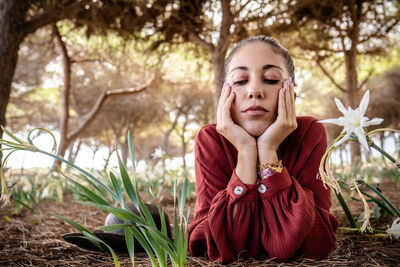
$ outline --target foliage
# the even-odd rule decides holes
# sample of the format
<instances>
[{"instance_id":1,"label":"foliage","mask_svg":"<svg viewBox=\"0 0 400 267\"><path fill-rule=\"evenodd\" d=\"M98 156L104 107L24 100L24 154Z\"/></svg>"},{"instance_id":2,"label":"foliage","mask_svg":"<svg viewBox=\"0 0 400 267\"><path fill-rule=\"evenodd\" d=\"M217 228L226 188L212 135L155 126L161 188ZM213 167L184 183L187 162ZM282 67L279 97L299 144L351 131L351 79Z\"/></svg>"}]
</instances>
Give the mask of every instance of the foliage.
<instances>
[{"instance_id":1,"label":"foliage","mask_svg":"<svg viewBox=\"0 0 400 267\"><path fill-rule=\"evenodd\" d=\"M64 162L80 172L84 175L84 179L92 185L93 191L76 182L74 184L82 189L80 194L89 201L81 202L87 205L96 207L100 210L110 212L125 222L124 224L101 227L104 230L114 230L124 228L126 243L133 264L134 266L134 255L133 238L136 238L143 247L151 260L153 266L157 266L156 257L160 266L167 266L167 257L170 258L173 266L185 266L187 255L188 235L187 228L188 222L183 213L187 192L188 182L186 178L182 189L177 191L177 183L174 184L174 228L173 241L167 235L167 228L164 213L157 204L162 224L160 231L157 228L154 220L139 194L138 185L135 176L136 172L135 168L136 164L133 150L132 137L129 131L128 138L129 149L132 161L134 184L120 158L118 157L121 181L113 172L110 172L111 187L105 184L91 174L79 167L51 153L41 150L33 145L32 141L29 133L27 142L21 140L16 137L4 127L3 131L15 141L0 140L3 146L13 151L26 150L45 154ZM115 265L120 266L117 257L113 249L99 239L91 232L81 225L67 218L55 215L57 217L67 222L80 231L83 235L97 246L102 248L101 244L107 247L111 253L113 257ZM124 194L131 201L140 212L139 216L133 213L126 205ZM5 162L3 162L1 168L2 181L4 180L3 173L3 169ZM175 202L175 195L178 195L178 203ZM176 212L176 206L178 206L179 215ZM2 197L6 192L2 190ZM10 152L5 159L9 158ZM112 201L107 200L108 196ZM117 203L119 207L115 206Z\"/></svg>"},{"instance_id":2,"label":"foliage","mask_svg":"<svg viewBox=\"0 0 400 267\"><path fill-rule=\"evenodd\" d=\"M30 169L32 170L10 171L8 172L7 189L11 193L11 197L15 202L14 209L14 213L19 213L23 207L24 207L35 213L37 212L41 213L40 202L44 200L50 200L60 202L62 202L64 193L69 190L69 187L64 179L60 179L59 175L56 174L43 169Z\"/></svg>"},{"instance_id":3,"label":"foliage","mask_svg":"<svg viewBox=\"0 0 400 267\"><path fill-rule=\"evenodd\" d=\"M374 215L379 216L380 209L384 208L389 212L400 217L400 211L381 193L379 189L371 185L364 179L361 180L354 175L348 184L342 176L335 177L331 171L330 158L333 150L339 145L347 141L354 141L358 143L368 152L371 147L379 152L393 163L400 169L400 164L394 158L381 148L374 143L372 137L376 133L385 131L400 132L397 130L385 128L381 128L367 132L366 126L381 124L382 119L375 118L371 120L365 116L369 101L369 91L367 91L361 101L360 106L355 109L348 107L347 111L338 99L334 99L339 110L343 113L342 117L335 119L328 119L319 122L335 124L343 127L343 130L327 149L321 160L320 164L318 177L322 180L325 186L328 185L334 190L343 209L350 222L351 227L359 229L360 233L369 232L373 232L369 222L371 217L371 211L367 201L364 195L370 198L380 208L375 210ZM364 212L358 219L359 225L356 224L347 204L342 195L342 187L346 190L349 188L354 188L364 206ZM376 194L379 198L374 197L360 189L360 184L365 186ZM353 167L357 168L358 164Z\"/></svg>"}]
</instances>

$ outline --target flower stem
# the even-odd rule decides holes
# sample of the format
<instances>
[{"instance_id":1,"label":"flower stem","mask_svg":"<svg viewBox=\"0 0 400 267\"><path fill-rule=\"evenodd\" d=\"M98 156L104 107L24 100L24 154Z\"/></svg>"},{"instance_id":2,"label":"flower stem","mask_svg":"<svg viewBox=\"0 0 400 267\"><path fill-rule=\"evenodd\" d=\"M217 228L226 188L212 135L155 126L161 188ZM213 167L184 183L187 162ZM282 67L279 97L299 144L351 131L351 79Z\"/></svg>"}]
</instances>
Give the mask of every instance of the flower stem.
<instances>
[{"instance_id":1,"label":"flower stem","mask_svg":"<svg viewBox=\"0 0 400 267\"><path fill-rule=\"evenodd\" d=\"M367 183L365 183L366 186L377 194L390 208L399 218L400 216L400 212L385 196L377 189L373 186L372 186ZM359 182L364 182L360 180L359 180Z\"/></svg>"},{"instance_id":2,"label":"flower stem","mask_svg":"<svg viewBox=\"0 0 400 267\"><path fill-rule=\"evenodd\" d=\"M333 190L335 193L338 199L340 204L346 215L350 223L351 228L356 228L356 223L353 216L352 215L343 197L340 192L336 191L338 190Z\"/></svg>"},{"instance_id":3,"label":"flower stem","mask_svg":"<svg viewBox=\"0 0 400 267\"><path fill-rule=\"evenodd\" d=\"M394 163L396 163L396 160L389 154L384 150L378 146L374 143L372 143L371 147L372 147L381 153L391 161ZM400 166L396 166L399 168L400 168Z\"/></svg>"}]
</instances>

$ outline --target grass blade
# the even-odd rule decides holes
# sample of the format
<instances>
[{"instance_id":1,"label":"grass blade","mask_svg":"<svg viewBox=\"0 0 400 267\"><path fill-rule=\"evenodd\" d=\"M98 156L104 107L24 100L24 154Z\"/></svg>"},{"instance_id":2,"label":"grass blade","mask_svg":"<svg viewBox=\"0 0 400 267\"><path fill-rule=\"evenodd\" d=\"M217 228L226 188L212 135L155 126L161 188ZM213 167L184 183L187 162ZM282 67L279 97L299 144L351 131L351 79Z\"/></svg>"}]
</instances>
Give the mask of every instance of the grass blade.
<instances>
[{"instance_id":1,"label":"grass blade","mask_svg":"<svg viewBox=\"0 0 400 267\"><path fill-rule=\"evenodd\" d=\"M116 193L118 202L120 203L121 207L123 207L125 206L124 202L123 195L120 185L117 179L113 173L111 172L110 171L109 175L112 182L112 184Z\"/></svg>"},{"instance_id":2,"label":"grass blade","mask_svg":"<svg viewBox=\"0 0 400 267\"><path fill-rule=\"evenodd\" d=\"M147 221L143 218L135 214L129 210L124 209L110 206L111 205L103 205L90 202L77 202L86 205L95 207L101 210L106 211L112 213L119 218L125 221L131 221L139 225L148 225Z\"/></svg>"},{"instance_id":3,"label":"grass blade","mask_svg":"<svg viewBox=\"0 0 400 267\"><path fill-rule=\"evenodd\" d=\"M90 232L85 232L85 231L81 233L91 241L93 242L97 242L102 244L107 247L112 255L114 262L114 263L116 267L120 267L120 263L119 262L116 254L112 248L110 246Z\"/></svg>"},{"instance_id":4,"label":"grass blade","mask_svg":"<svg viewBox=\"0 0 400 267\"><path fill-rule=\"evenodd\" d=\"M28 205L22 201L18 199L15 199L14 197L14 201L19 204L23 206L35 214L36 213L35 210Z\"/></svg>"},{"instance_id":5,"label":"grass blade","mask_svg":"<svg viewBox=\"0 0 400 267\"><path fill-rule=\"evenodd\" d=\"M109 204L106 200L99 196L95 193L87 188L81 184L68 177L63 174L64 177L82 191L83 192L79 192L79 194L84 196L88 198L90 200L96 203L104 205L108 205Z\"/></svg>"},{"instance_id":6,"label":"grass blade","mask_svg":"<svg viewBox=\"0 0 400 267\"><path fill-rule=\"evenodd\" d=\"M92 232L85 227L74 221L70 219L59 215L54 214L50 214L53 216L57 218L66 222L75 228L83 234L85 233L83 232L91 233L89 234L94 235ZM103 250L102 246L97 241L93 241L91 240L94 245L95 245L102 250Z\"/></svg>"},{"instance_id":7,"label":"grass blade","mask_svg":"<svg viewBox=\"0 0 400 267\"><path fill-rule=\"evenodd\" d=\"M135 158L133 146L133 143L131 131L128 131L128 144L131 160L132 162L132 166L134 178L136 181L136 171Z\"/></svg>"},{"instance_id":8,"label":"grass blade","mask_svg":"<svg viewBox=\"0 0 400 267\"><path fill-rule=\"evenodd\" d=\"M130 229L134 237L135 237L145 250L151 261L153 266L157 266L157 262L156 260L153 252L152 249L147 241L141 232L134 226L129 226L131 227L126 227Z\"/></svg>"},{"instance_id":9,"label":"grass blade","mask_svg":"<svg viewBox=\"0 0 400 267\"><path fill-rule=\"evenodd\" d=\"M137 209L140 210L138 199L139 198L137 193L134 189L128 173L123 163L117 151L117 154L119 166L121 176L124 186L126 193L127 191L128 196Z\"/></svg>"},{"instance_id":10,"label":"grass blade","mask_svg":"<svg viewBox=\"0 0 400 267\"><path fill-rule=\"evenodd\" d=\"M131 261L133 267L135 265L134 258L134 241L133 237L134 235L132 231L129 227L126 227L125 230L125 236L126 244Z\"/></svg>"},{"instance_id":11,"label":"grass blade","mask_svg":"<svg viewBox=\"0 0 400 267\"><path fill-rule=\"evenodd\" d=\"M116 231L121 229L132 225L131 223L125 223L123 224L115 224L103 226L100 227L100 229L107 232L112 231Z\"/></svg>"}]
</instances>

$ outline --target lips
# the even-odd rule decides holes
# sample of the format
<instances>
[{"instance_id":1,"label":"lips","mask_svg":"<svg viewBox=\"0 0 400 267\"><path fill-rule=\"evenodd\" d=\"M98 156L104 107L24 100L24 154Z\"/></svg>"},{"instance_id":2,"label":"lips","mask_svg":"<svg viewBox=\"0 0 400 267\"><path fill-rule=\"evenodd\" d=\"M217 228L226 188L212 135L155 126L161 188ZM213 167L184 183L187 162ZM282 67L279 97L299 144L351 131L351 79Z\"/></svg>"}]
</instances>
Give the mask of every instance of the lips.
<instances>
[{"instance_id":1,"label":"lips","mask_svg":"<svg viewBox=\"0 0 400 267\"><path fill-rule=\"evenodd\" d=\"M268 112L264 107L260 106L251 106L249 107L242 111L242 112L247 114L250 115L256 116L260 115L264 115L267 111Z\"/></svg>"}]
</instances>

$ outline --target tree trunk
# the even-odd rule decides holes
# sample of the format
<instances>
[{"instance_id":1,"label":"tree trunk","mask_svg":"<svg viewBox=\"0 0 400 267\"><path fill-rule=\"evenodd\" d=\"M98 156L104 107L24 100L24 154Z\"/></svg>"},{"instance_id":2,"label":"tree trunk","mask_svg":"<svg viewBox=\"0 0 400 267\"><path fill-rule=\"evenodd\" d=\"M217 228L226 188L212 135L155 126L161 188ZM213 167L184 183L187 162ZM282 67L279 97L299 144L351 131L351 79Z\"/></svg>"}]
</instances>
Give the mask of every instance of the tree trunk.
<instances>
[{"instance_id":1,"label":"tree trunk","mask_svg":"<svg viewBox=\"0 0 400 267\"><path fill-rule=\"evenodd\" d=\"M357 68L357 50L356 46L358 37L357 33L356 37L352 38L353 44L350 50L345 52L346 79L347 99L347 105L351 106L354 110L358 105L358 93ZM361 159L361 153L360 144L356 142L350 142L350 146L351 162L356 165L360 163Z\"/></svg>"},{"instance_id":2,"label":"tree trunk","mask_svg":"<svg viewBox=\"0 0 400 267\"><path fill-rule=\"evenodd\" d=\"M226 51L219 51L215 50L212 55L212 62L214 73L214 81L215 89L213 99L215 120L216 118L217 114L217 109L219 100L221 93L224 80L224 63L225 59Z\"/></svg>"},{"instance_id":3,"label":"tree trunk","mask_svg":"<svg viewBox=\"0 0 400 267\"><path fill-rule=\"evenodd\" d=\"M163 144L162 148L166 155L168 155L169 139L169 137L172 132L176 127L178 122L178 119L180 115L180 112L178 112L171 126L164 135Z\"/></svg>"},{"instance_id":4,"label":"tree trunk","mask_svg":"<svg viewBox=\"0 0 400 267\"><path fill-rule=\"evenodd\" d=\"M80 148L82 144L82 139L77 139L79 140L74 140L70 145L68 149L69 150L68 161L74 163L79 152ZM78 141L77 145L76 142L76 141Z\"/></svg>"},{"instance_id":5,"label":"tree trunk","mask_svg":"<svg viewBox=\"0 0 400 267\"><path fill-rule=\"evenodd\" d=\"M379 137L381 145L381 147L384 151L385 150L384 146L385 142L385 139L384 132L380 132ZM381 152L381 157L383 162L386 168L387 166L388 168L387 160L386 162L386 158Z\"/></svg>"},{"instance_id":6,"label":"tree trunk","mask_svg":"<svg viewBox=\"0 0 400 267\"><path fill-rule=\"evenodd\" d=\"M347 98L347 104L354 108L358 105L358 92L359 94L357 71L357 53L358 55L357 45L359 42L359 29L361 18L361 14L362 12L360 4L356 4L351 7L352 20L353 24L349 32L349 37L351 41L351 46L349 50L345 51L346 80ZM360 144L351 141L350 146L351 161L353 165L358 165L361 161L361 153ZM345 46L344 42L342 46Z\"/></svg>"},{"instance_id":7,"label":"tree trunk","mask_svg":"<svg viewBox=\"0 0 400 267\"><path fill-rule=\"evenodd\" d=\"M181 138L182 146L182 150L181 154L183 162L183 167L185 174L187 171L187 166L185 157L187 149L187 144L185 140L185 135L187 120L187 115L186 118L182 128Z\"/></svg>"},{"instance_id":8,"label":"tree trunk","mask_svg":"<svg viewBox=\"0 0 400 267\"><path fill-rule=\"evenodd\" d=\"M217 45L212 52L212 63L214 71L214 83L215 87L214 98L214 107L215 121L217 115L216 115L219 98L221 93L224 80L224 65L226 53L230 43L230 29L234 21L233 16L231 12L231 0L222 0L221 2L222 16L221 27L220 27L218 44Z\"/></svg>"},{"instance_id":9,"label":"tree trunk","mask_svg":"<svg viewBox=\"0 0 400 267\"><path fill-rule=\"evenodd\" d=\"M19 46L23 42L25 35L23 28L25 20L25 15L28 9L28 1L22 1L0 0L0 125L6 126L5 116L11 90L11 85L17 62ZM0 128L0 139L3 135L3 132ZM2 154L0 150L0 162L2 159Z\"/></svg>"},{"instance_id":10,"label":"tree trunk","mask_svg":"<svg viewBox=\"0 0 400 267\"><path fill-rule=\"evenodd\" d=\"M73 140L69 139L68 136L69 109L70 100L69 102L71 83L71 61L65 44L58 30L57 26L53 23L52 28L53 32L58 45L61 51L62 56L63 76L63 85L61 93L61 113L59 125L60 133L60 143L57 155L63 158L69 145ZM53 167L58 169L61 165L61 161L55 160Z\"/></svg>"}]
</instances>

